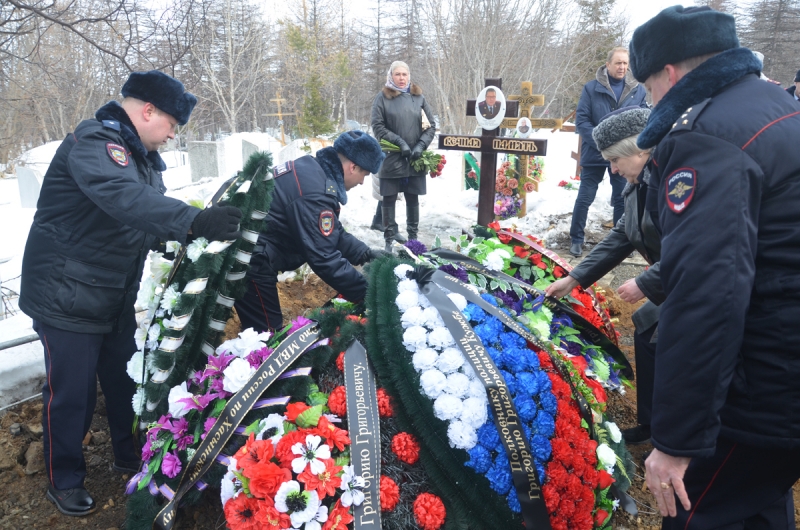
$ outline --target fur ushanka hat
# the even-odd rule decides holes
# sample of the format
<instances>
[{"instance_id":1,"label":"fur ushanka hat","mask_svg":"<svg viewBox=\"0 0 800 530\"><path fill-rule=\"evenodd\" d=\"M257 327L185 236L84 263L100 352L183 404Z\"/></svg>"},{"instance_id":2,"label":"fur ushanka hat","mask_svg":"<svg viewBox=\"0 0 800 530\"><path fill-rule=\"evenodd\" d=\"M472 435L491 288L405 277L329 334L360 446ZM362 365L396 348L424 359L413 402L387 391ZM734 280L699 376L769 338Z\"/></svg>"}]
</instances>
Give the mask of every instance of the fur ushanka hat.
<instances>
[{"instance_id":1,"label":"fur ushanka hat","mask_svg":"<svg viewBox=\"0 0 800 530\"><path fill-rule=\"evenodd\" d=\"M195 95L185 91L184 85L179 81L168 75L156 70L145 72L132 72L121 90L122 97L132 97L152 104L160 110L173 116L180 125L186 125L197 102Z\"/></svg>"},{"instance_id":2,"label":"fur ushanka hat","mask_svg":"<svg viewBox=\"0 0 800 530\"><path fill-rule=\"evenodd\" d=\"M360 167L369 171L374 174L377 174L385 157L378 142L373 138L364 132L355 130L342 133L335 141L333 147L336 152L341 154Z\"/></svg>"}]
</instances>

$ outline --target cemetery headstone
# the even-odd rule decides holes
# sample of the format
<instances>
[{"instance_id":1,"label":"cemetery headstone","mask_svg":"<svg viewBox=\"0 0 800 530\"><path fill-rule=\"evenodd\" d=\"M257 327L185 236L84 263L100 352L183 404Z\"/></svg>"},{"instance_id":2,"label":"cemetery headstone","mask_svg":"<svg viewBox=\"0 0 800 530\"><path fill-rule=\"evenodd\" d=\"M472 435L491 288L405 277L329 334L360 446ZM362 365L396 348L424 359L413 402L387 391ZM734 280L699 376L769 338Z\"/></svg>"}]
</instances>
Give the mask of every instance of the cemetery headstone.
<instances>
[{"instance_id":1,"label":"cemetery headstone","mask_svg":"<svg viewBox=\"0 0 800 530\"><path fill-rule=\"evenodd\" d=\"M16 169L20 198L21 208L36 208L38 201L41 185L42 177L38 171L22 166L17 166Z\"/></svg>"}]
</instances>

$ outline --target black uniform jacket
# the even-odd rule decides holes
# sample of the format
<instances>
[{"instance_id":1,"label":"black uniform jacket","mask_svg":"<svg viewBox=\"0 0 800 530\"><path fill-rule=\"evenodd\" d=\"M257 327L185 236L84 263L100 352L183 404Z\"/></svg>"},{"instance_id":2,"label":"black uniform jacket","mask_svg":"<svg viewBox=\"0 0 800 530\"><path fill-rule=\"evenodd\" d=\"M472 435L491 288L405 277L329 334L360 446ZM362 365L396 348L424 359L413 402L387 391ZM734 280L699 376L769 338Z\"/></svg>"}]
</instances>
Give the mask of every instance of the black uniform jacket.
<instances>
[{"instance_id":1,"label":"black uniform jacket","mask_svg":"<svg viewBox=\"0 0 800 530\"><path fill-rule=\"evenodd\" d=\"M305 263L324 281L351 301L361 301L366 294L366 280L351 264L362 264L369 247L344 230L338 218L340 208L334 180L326 175L322 168L312 156L306 156L278 166L274 169L275 187L265 230L260 234L257 249L262 251L254 256L250 274L262 278L274 277L278 272L295 270Z\"/></svg>"},{"instance_id":2,"label":"black uniform jacket","mask_svg":"<svg viewBox=\"0 0 800 530\"><path fill-rule=\"evenodd\" d=\"M569 275L576 279L582 287L586 288L601 278L636 250L648 261L650 267L635 278L636 284L651 303L645 305L634 313L633 320L638 330L643 331L653 326L658 320L659 310L657 306L664 301L665 296L660 276L660 260L661 248L660 235L650 213L644 209L650 170L646 168L639 177L640 182L636 184L628 184L624 190L625 212L616 225L608 234Z\"/></svg>"},{"instance_id":3,"label":"black uniform jacket","mask_svg":"<svg viewBox=\"0 0 800 530\"><path fill-rule=\"evenodd\" d=\"M654 154L648 208L657 207L662 235L661 275L667 297L662 306L656 362L652 430L654 446L673 456L711 456L719 434L740 442L758 446L800 447L800 242L800 117L800 109L779 87L759 80L760 64L745 47L721 53L699 66L670 90L651 115L649 125L672 115ZM647 147L647 138L656 138L645 129L638 141L640 147Z\"/></svg>"},{"instance_id":4,"label":"black uniform jacket","mask_svg":"<svg viewBox=\"0 0 800 530\"><path fill-rule=\"evenodd\" d=\"M97 119L83 121L60 145L44 177L36 212L26 244L22 267L20 308L33 319L58 328L81 333L108 333L124 311L132 311L147 254L157 238L184 242L193 221L200 210L163 195L166 190L161 177L164 164L157 152L147 152L122 108L114 101L97 110Z\"/></svg>"}]
</instances>

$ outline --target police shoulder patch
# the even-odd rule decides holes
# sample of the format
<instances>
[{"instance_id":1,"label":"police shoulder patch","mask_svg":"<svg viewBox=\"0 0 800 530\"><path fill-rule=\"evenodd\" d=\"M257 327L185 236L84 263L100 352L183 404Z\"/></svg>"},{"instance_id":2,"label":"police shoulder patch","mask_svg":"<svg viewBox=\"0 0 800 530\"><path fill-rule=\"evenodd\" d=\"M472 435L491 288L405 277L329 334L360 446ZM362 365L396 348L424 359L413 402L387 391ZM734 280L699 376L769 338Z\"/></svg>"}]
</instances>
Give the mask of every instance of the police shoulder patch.
<instances>
[{"instance_id":1,"label":"police shoulder patch","mask_svg":"<svg viewBox=\"0 0 800 530\"><path fill-rule=\"evenodd\" d=\"M672 211L677 214L681 214L688 207L692 200L697 187L697 178L696 171L692 168L681 168L672 172L666 179L665 195L667 204Z\"/></svg>"},{"instance_id":2,"label":"police shoulder patch","mask_svg":"<svg viewBox=\"0 0 800 530\"><path fill-rule=\"evenodd\" d=\"M334 222L334 215L333 211L329 210L324 210L320 213L319 220L319 228L322 234L327 237L333 232Z\"/></svg>"},{"instance_id":3,"label":"police shoulder patch","mask_svg":"<svg viewBox=\"0 0 800 530\"><path fill-rule=\"evenodd\" d=\"M275 178L290 172L292 168L291 162L285 162L285 163L278 165L273 168L273 173Z\"/></svg>"},{"instance_id":4,"label":"police shoulder patch","mask_svg":"<svg viewBox=\"0 0 800 530\"><path fill-rule=\"evenodd\" d=\"M107 152L110 157L114 162L123 167L128 166L129 162L128 156L126 151L124 147L118 144L110 142L106 144Z\"/></svg>"}]
</instances>

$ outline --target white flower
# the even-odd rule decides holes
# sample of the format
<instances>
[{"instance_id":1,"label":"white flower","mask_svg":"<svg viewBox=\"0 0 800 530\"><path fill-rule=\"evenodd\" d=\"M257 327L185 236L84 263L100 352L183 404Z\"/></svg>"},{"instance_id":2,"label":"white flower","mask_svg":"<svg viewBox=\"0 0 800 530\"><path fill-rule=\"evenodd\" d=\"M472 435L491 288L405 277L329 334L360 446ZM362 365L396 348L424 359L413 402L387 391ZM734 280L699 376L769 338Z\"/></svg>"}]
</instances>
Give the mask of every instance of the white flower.
<instances>
[{"instance_id":1,"label":"white flower","mask_svg":"<svg viewBox=\"0 0 800 530\"><path fill-rule=\"evenodd\" d=\"M409 279L405 279L400 281L397 286L397 292L400 293L407 291L411 291L415 293L419 293L419 288L417 282L413 280Z\"/></svg>"},{"instance_id":2,"label":"white flower","mask_svg":"<svg viewBox=\"0 0 800 530\"><path fill-rule=\"evenodd\" d=\"M143 321L141 326L137 328L134 335L134 339L136 344L137 349L142 350L145 345L148 333L148 330Z\"/></svg>"},{"instance_id":3,"label":"white flower","mask_svg":"<svg viewBox=\"0 0 800 530\"><path fill-rule=\"evenodd\" d=\"M256 435L256 439L260 440L264 439L264 433L268 434L271 429L276 429L273 435L267 437L267 439L271 440L274 446L276 445L284 434L284 416L273 413L266 418L261 420L259 424L259 430Z\"/></svg>"},{"instance_id":4,"label":"white flower","mask_svg":"<svg viewBox=\"0 0 800 530\"><path fill-rule=\"evenodd\" d=\"M482 399L474 397L469 397L463 401L463 411L460 419L467 425L476 430L484 424L488 420L487 411L488 398L484 397Z\"/></svg>"},{"instance_id":5,"label":"white flower","mask_svg":"<svg viewBox=\"0 0 800 530\"><path fill-rule=\"evenodd\" d=\"M248 361L240 358L232 359L230 364L224 370L223 389L228 392L235 393L242 389L257 370L252 367Z\"/></svg>"},{"instance_id":6,"label":"white flower","mask_svg":"<svg viewBox=\"0 0 800 530\"><path fill-rule=\"evenodd\" d=\"M326 522L328 518L328 507L324 505L320 505L319 509L313 519L307 523L304 530L321 530L322 526L320 523Z\"/></svg>"},{"instance_id":7,"label":"white flower","mask_svg":"<svg viewBox=\"0 0 800 530\"><path fill-rule=\"evenodd\" d=\"M152 277L148 276L141 283L137 296L136 305L141 309L149 309L153 303L156 296L156 291L159 286Z\"/></svg>"},{"instance_id":8,"label":"white flower","mask_svg":"<svg viewBox=\"0 0 800 530\"><path fill-rule=\"evenodd\" d=\"M146 401L146 397L144 391L144 389L140 387L137 390L132 399L132 406L135 414L140 414L144 409Z\"/></svg>"},{"instance_id":9,"label":"white flower","mask_svg":"<svg viewBox=\"0 0 800 530\"><path fill-rule=\"evenodd\" d=\"M355 474L353 465L343 466L344 473L341 479L341 484L340 488L344 491L340 499L343 506L348 507L351 505L357 506L363 503L364 499L364 495L360 488L365 487L365 482L362 477Z\"/></svg>"},{"instance_id":10,"label":"white flower","mask_svg":"<svg viewBox=\"0 0 800 530\"><path fill-rule=\"evenodd\" d=\"M396 299L396 303L400 311L404 312L412 307L416 306L421 305L421 299L424 298L423 296L411 291L403 291L405 292L399 293Z\"/></svg>"},{"instance_id":11,"label":"white flower","mask_svg":"<svg viewBox=\"0 0 800 530\"><path fill-rule=\"evenodd\" d=\"M606 422L605 424L611 438L614 443L620 443L622 436L621 432L617 425L613 422Z\"/></svg>"},{"instance_id":12,"label":"white flower","mask_svg":"<svg viewBox=\"0 0 800 530\"><path fill-rule=\"evenodd\" d=\"M466 298L462 295L457 293L451 293L447 295L450 299L456 306L459 311L464 311L467 306L467 302Z\"/></svg>"},{"instance_id":13,"label":"white flower","mask_svg":"<svg viewBox=\"0 0 800 530\"><path fill-rule=\"evenodd\" d=\"M295 510L290 513L291 522L294 528L299 528L300 526L313 520L317 517L320 502L318 494L315 490L309 490L301 491L300 485L297 481L291 480L282 484L275 496L274 505L279 512L285 513L289 513L290 509L288 505L290 502L293 506L303 506L303 510Z\"/></svg>"},{"instance_id":14,"label":"white flower","mask_svg":"<svg viewBox=\"0 0 800 530\"><path fill-rule=\"evenodd\" d=\"M156 323L151 326L148 331L148 342L157 342L161 334L161 330L160 325Z\"/></svg>"},{"instance_id":15,"label":"white flower","mask_svg":"<svg viewBox=\"0 0 800 530\"><path fill-rule=\"evenodd\" d=\"M448 374L447 381L444 391L449 394L460 398L464 398L468 396L470 384L470 380L466 375L459 372Z\"/></svg>"},{"instance_id":16,"label":"white flower","mask_svg":"<svg viewBox=\"0 0 800 530\"><path fill-rule=\"evenodd\" d=\"M251 352L260 350L266 347L266 341L268 341L271 335L269 332L258 333L252 328L248 328L239 333L237 338L226 341L216 348L216 354L219 355L226 351L241 358L247 357Z\"/></svg>"},{"instance_id":17,"label":"white flower","mask_svg":"<svg viewBox=\"0 0 800 530\"><path fill-rule=\"evenodd\" d=\"M616 453L606 444L601 444L597 447L596 451L599 462L604 466L607 472L612 473L616 462Z\"/></svg>"},{"instance_id":18,"label":"white flower","mask_svg":"<svg viewBox=\"0 0 800 530\"><path fill-rule=\"evenodd\" d=\"M144 362L144 353L140 350L133 354L133 355L127 364L127 373L133 381L140 385L144 384L148 374L145 369Z\"/></svg>"},{"instance_id":19,"label":"white flower","mask_svg":"<svg viewBox=\"0 0 800 530\"><path fill-rule=\"evenodd\" d=\"M403 343L407 350L414 352L427 346L428 333L426 329L420 326L412 326L405 331L403 335Z\"/></svg>"},{"instance_id":20,"label":"white flower","mask_svg":"<svg viewBox=\"0 0 800 530\"><path fill-rule=\"evenodd\" d=\"M443 372L447 374L454 372L460 368L464 363L465 359L461 351L456 348L450 347L444 349L437 362L437 367Z\"/></svg>"},{"instance_id":21,"label":"white flower","mask_svg":"<svg viewBox=\"0 0 800 530\"><path fill-rule=\"evenodd\" d=\"M168 287L164 292L161 300L160 307L166 311L172 312L174 309L180 298L180 292L177 287L177 284L173 284Z\"/></svg>"},{"instance_id":22,"label":"white flower","mask_svg":"<svg viewBox=\"0 0 800 530\"><path fill-rule=\"evenodd\" d=\"M424 393L431 399L436 399L443 393L447 380L446 376L441 372L432 368L422 373L420 377L420 383Z\"/></svg>"},{"instance_id":23,"label":"white flower","mask_svg":"<svg viewBox=\"0 0 800 530\"><path fill-rule=\"evenodd\" d=\"M420 293L419 298L419 305L423 308L427 308L431 306L430 302L426 296Z\"/></svg>"},{"instance_id":24,"label":"white flower","mask_svg":"<svg viewBox=\"0 0 800 530\"><path fill-rule=\"evenodd\" d=\"M466 362L464 362L460 368L463 373L471 380L476 379L477 375L474 369L470 363Z\"/></svg>"},{"instance_id":25,"label":"white flower","mask_svg":"<svg viewBox=\"0 0 800 530\"><path fill-rule=\"evenodd\" d=\"M620 504L620 503L619 499L614 499L612 503L612 511L616 511L618 508Z\"/></svg>"},{"instance_id":26,"label":"white flower","mask_svg":"<svg viewBox=\"0 0 800 530\"><path fill-rule=\"evenodd\" d=\"M445 327L433 329L428 337L428 341L431 346L438 349L446 348L455 344L455 342L449 330Z\"/></svg>"},{"instance_id":27,"label":"white flower","mask_svg":"<svg viewBox=\"0 0 800 530\"><path fill-rule=\"evenodd\" d=\"M439 354L431 348L425 347L427 348L418 349L412 357L412 362L415 369L419 372L431 369L436 365Z\"/></svg>"},{"instance_id":28,"label":"white flower","mask_svg":"<svg viewBox=\"0 0 800 530\"><path fill-rule=\"evenodd\" d=\"M150 272L156 283L161 284L168 275L172 267L173 263L171 260L167 260L163 258L163 254L158 252L153 252L150 256Z\"/></svg>"},{"instance_id":29,"label":"white flower","mask_svg":"<svg viewBox=\"0 0 800 530\"><path fill-rule=\"evenodd\" d=\"M408 309L402 314L401 319L401 323L404 328L408 328L412 326L422 326L425 321L423 314L423 310L419 305L414 305Z\"/></svg>"},{"instance_id":30,"label":"white flower","mask_svg":"<svg viewBox=\"0 0 800 530\"><path fill-rule=\"evenodd\" d=\"M331 458L330 447L325 444L321 444L321 437L314 435L307 435L305 443L299 442L293 445L291 449L293 453L300 456L292 460L292 468L295 474L301 474L308 464L312 474L317 475L325 471L327 465L321 460Z\"/></svg>"},{"instance_id":31,"label":"white flower","mask_svg":"<svg viewBox=\"0 0 800 530\"><path fill-rule=\"evenodd\" d=\"M220 484L220 496L223 508L229 499L235 498L238 494L235 482L237 477L229 470L224 476Z\"/></svg>"},{"instance_id":32,"label":"white flower","mask_svg":"<svg viewBox=\"0 0 800 530\"><path fill-rule=\"evenodd\" d=\"M228 464L227 468L228 472L233 472L231 473L238 471L238 463L236 458L232 456L228 458Z\"/></svg>"},{"instance_id":33,"label":"white flower","mask_svg":"<svg viewBox=\"0 0 800 530\"><path fill-rule=\"evenodd\" d=\"M434 329L439 327L443 327L445 324L438 311L435 307L431 306L426 308L423 310L424 326L430 329Z\"/></svg>"},{"instance_id":34,"label":"white flower","mask_svg":"<svg viewBox=\"0 0 800 530\"><path fill-rule=\"evenodd\" d=\"M166 249L168 253L171 253L176 254L180 251L181 245L181 244L176 241L167 241L166 244Z\"/></svg>"},{"instance_id":35,"label":"white flower","mask_svg":"<svg viewBox=\"0 0 800 530\"><path fill-rule=\"evenodd\" d=\"M468 393L469 397L486 397L486 389L478 378L470 380L470 385Z\"/></svg>"},{"instance_id":36,"label":"white flower","mask_svg":"<svg viewBox=\"0 0 800 530\"><path fill-rule=\"evenodd\" d=\"M457 419L462 415L463 405L461 399L448 394L441 394L434 402L434 412L437 418L446 421Z\"/></svg>"},{"instance_id":37,"label":"white flower","mask_svg":"<svg viewBox=\"0 0 800 530\"><path fill-rule=\"evenodd\" d=\"M186 251L186 256L193 262L197 261L202 254L209 242L206 238L202 237L198 237L191 243L187 246Z\"/></svg>"},{"instance_id":38,"label":"white flower","mask_svg":"<svg viewBox=\"0 0 800 530\"><path fill-rule=\"evenodd\" d=\"M407 279L406 273L413 270L413 267L407 264L402 264L395 267L394 272L398 279L403 280Z\"/></svg>"},{"instance_id":39,"label":"white flower","mask_svg":"<svg viewBox=\"0 0 800 530\"><path fill-rule=\"evenodd\" d=\"M187 390L187 385L185 381L182 384L171 388L168 396L169 412L173 417L178 418L182 417L191 410L186 404L177 402L179 400L189 398L193 398L193 394Z\"/></svg>"},{"instance_id":40,"label":"white flower","mask_svg":"<svg viewBox=\"0 0 800 530\"><path fill-rule=\"evenodd\" d=\"M498 256L490 252L482 263L487 269L494 271L501 271L503 268L503 260Z\"/></svg>"},{"instance_id":41,"label":"white flower","mask_svg":"<svg viewBox=\"0 0 800 530\"><path fill-rule=\"evenodd\" d=\"M465 423L461 421L452 421L448 427L448 437L450 446L458 449L471 450L477 443L478 439L476 430Z\"/></svg>"}]
</instances>

